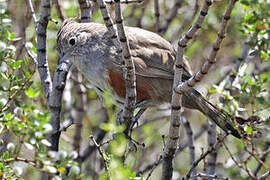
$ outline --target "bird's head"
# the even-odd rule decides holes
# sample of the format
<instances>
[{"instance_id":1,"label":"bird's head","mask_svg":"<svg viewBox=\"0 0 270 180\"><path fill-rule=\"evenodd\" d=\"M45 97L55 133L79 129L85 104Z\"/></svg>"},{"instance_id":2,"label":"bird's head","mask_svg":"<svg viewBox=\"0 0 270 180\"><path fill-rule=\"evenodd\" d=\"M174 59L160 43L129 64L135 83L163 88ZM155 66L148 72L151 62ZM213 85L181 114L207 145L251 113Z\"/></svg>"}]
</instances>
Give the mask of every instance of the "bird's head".
<instances>
[{"instance_id":1,"label":"bird's head","mask_svg":"<svg viewBox=\"0 0 270 180\"><path fill-rule=\"evenodd\" d=\"M88 50L86 45L89 41L91 37L91 33L88 29L87 27L87 23L78 23L73 19L66 19L63 23L58 32L57 37L57 49L60 55L60 61L63 60L75 60L81 57L86 55Z\"/></svg>"}]
</instances>

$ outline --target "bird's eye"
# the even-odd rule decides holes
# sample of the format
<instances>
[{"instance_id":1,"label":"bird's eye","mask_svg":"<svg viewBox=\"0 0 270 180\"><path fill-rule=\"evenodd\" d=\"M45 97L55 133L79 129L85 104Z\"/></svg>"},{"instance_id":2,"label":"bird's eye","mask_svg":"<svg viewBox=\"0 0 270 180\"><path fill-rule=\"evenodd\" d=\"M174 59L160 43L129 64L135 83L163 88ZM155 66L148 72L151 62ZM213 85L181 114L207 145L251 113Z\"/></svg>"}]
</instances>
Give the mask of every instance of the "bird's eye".
<instances>
[{"instance_id":1,"label":"bird's eye","mask_svg":"<svg viewBox=\"0 0 270 180\"><path fill-rule=\"evenodd\" d=\"M74 46L76 42L76 39L74 38L70 38L69 40L69 44L72 46Z\"/></svg>"}]
</instances>

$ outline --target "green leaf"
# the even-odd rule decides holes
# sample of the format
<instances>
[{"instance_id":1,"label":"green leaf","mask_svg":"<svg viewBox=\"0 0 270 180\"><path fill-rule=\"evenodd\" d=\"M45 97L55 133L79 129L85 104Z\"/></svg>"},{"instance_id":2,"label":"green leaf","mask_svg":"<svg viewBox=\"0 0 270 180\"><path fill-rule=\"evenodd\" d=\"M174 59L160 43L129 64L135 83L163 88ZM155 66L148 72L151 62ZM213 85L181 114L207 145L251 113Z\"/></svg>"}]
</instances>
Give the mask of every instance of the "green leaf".
<instances>
[{"instance_id":1,"label":"green leaf","mask_svg":"<svg viewBox=\"0 0 270 180\"><path fill-rule=\"evenodd\" d=\"M31 88L28 88L25 92L26 95L31 98L35 98L35 97L39 96L40 92L39 90L34 90L34 89L30 87Z\"/></svg>"},{"instance_id":2,"label":"green leaf","mask_svg":"<svg viewBox=\"0 0 270 180\"><path fill-rule=\"evenodd\" d=\"M19 61L12 62L10 63L10 67L13 69L19 69L21 66L23 61L21 60L17 60Z\"/></svg>"},{"instance_id":3,"label":"green leaf","mask_svg":"<svg viewBox=\"0 0 270 180\"><path fill-rule=\"evenodd\" d=\"M4 116L7 121L11 120L14 116L13 114L9 113Z\"/></svg>"},{"instance_id":4,"label":"green leaf","mask_svg":"<svg viewBox=\"0 0 270 180\"><path fill-rule=\"evenodd\" d=\"M9 152L7 150L2 156L2 157L4 160L9 158L10 156Z\"/></svg>"},{"instance_id":5,"label":"green leaf","mask_svg":"<svg viewBox=\"0 0 270 180\"><path fill-rule=\"evenodd\" d=\"M210 88L209 93L217 93L217 89L211 89Z\"/></svg>"},{"instance_id":6,"label":"green leaf","mask_svg":"<svg viewBox=\"0 0 270 180\"><path fill-rule=\"evenodd\" d=\"M10 32L10 37L8 38L12 41L15 37L15 33L13 31L11 34Z\"/></svg>"},{"instance_id":7,"label":"green leaf","mask_svg":"<svg viewBox=\"0 0 270 180\"><path fill-rule=\"evenodd\" d=\"M244 129L247 134L252 134L253 132L253 131L252 127L251 127L247 125L246 125Z\"/></svg>"},{"instance_id":8,"label":"green leaf","mask_svg":"<svg viewBox=\"0 0 270 180\"><path fill-rule=\"evenodd\" d=\"M248 55L252 56L256 56L260 54L260 51L256 50L253 51Z\"/></svg>"}]
</instances>

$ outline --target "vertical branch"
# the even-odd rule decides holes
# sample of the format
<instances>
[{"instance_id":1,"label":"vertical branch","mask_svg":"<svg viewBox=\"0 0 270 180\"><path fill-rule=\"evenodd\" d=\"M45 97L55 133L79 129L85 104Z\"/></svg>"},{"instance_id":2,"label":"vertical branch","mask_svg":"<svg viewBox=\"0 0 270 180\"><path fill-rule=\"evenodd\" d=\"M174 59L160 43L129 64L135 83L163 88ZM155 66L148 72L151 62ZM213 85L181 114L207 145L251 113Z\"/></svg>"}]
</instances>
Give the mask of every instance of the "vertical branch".
<instances>
[{"instance_id":1,"label":"vertical branch","mask_svg":"<svg viewBox=\"0 0 270 180\"><path fill-rule=\"evenodd\" d=\"M217 152L218 148L215 149L215 150L211 152L207 160L206 169L206 174L209 175L214 175L215 173L216 162L217 156ZM211 124L210 126L209 124L208 131L208 145L211 149L213 147L216 142L216 131L215 133L216 126L215 124ZM208 179L210 180L210 178Z\"/></svg>"},{"instance_id":2,"label":"vertical branch","mask_svg":"<svg viewBox=\"0 0 270 180\"><path fill-rule=\"evenodd\" d=\"M160 29L161 31L160 26L160 15L159 4L159 0L155 0L154 3L154 8L156 20L155 29L156 27L156 33L157 31L160 35Z\"/></svg>"},{"instance_id":3,"label":"vertical branch","mask_svg":"<svg viewBox=\"0 0 270 180\"><path fill-rule=\"evenodd\" d=\"M110 33L110 37L112 40L118 51L118 53L121 53L122 51L120 43L118 39L117 32L116 34L116 29L114 28L112 20L108 12L105 4L103 0L94 0L97 1L99 7L102 15L103 17L104 22L107 28Z\"/></svg>"},{"instance_id":4,"label":"vertical branch","mask_svg":"<svg viewBox=\"0 0 270 180\"><path fill-rule=\"evenodd\" d=\"M198 0L196 0L195 4L193 10L194 8L192 15L191 14L190 18L188 18L184 19L183 23L182 24L177 31L172 34L170 40L170 42L174 42L175 41L175 37L180 35L181 38L182 33L185 29L185 28L190 26L195 18L199 10Z\"/></svg>"},{"instance_id":5,"label":"vertical branch","mask_svg":"<svg viewBox=\"0 0 270 180\"><path fill-rule=\"evenodd\" d=\"M142 19L145 13L145 11L150 1L151 0L144 0L143 4L141 8L141 12L138 19L137 20L136 26L141 28L142 26Z\"/></svg>"},{"instance_id":6,"label":"vertical branch","mask_svg":"<svg viewBox=\"0 0 270 180\"><path fill-rule=\"evenodd\" d=\"M54 73L53 79L53 83L52 92L51 92L49 97L48 104L49 112L53 114L52 115L50 123L51 124L53 128L53 132L50 134L49 139L52 145L51 144L50 150L57 151L58 151L59 141L61 133L60 128L60 123L62 104L62 96L66 83L67 75L71 66L71 62L67 61L60 61Z\"/></svg>"},{"instance_id":7,"label":"vertical branch","mask_svg":"<svg viewBox=\"0 0 270 180\"><path fill-rule=\"evenodd\" d=\"M49 139L51 145L50 149L56 151L58 150L59 139L60 137L60 132L58 131L60 127L60 122L61 102L62 96L63 86L62 82L65 82L66 78L66 74L64 72L64 79L61 72L63 72L62 68L66 68L60 66L56 69L54 77L53 84L51 79L48 66L48 62L46 52L46 36L48 21L51 19L50 14L51 3L50 0L43 0L41 4L41 13L40 18L37 24L37 53L38 69L40 76L45 96L47 100L48 111L52 113L51 121L50 122L53 128L52 134L50 134Z\"/></svg>"},{"instance_id":8,"label":"vertical branch","mask_svg":"<svg viewBox=\"0 0 270 180\"><path fill-rule=\"evenodd\" d=\"M135 70L134 63L131 56L129 44L126 34L124 29L123 20L121 9L120 0L115 0L115 9L117 28L120 42L123 49L122 54L122 58L124 59L125 65L123 70L124 74L125 83L126 89L126 95L123 113L122 117L123 121L127 125L126 130L125 132L128 133L132 124L133 117L133 113L135 108L136 98L136 83Z\"/></svg>"},{"instance_id":9,"label":"vertical branch","mask_svg":"<svg viewBox=\"0 0 270 180\"><path fill-rule=\"evenodd\" d=\"M42 0L41 5L41 12L39 21L37 23L37 53L38 69L45 96L48 102L50 92L52 91L52 81L50 75L48 66L48 62L46 52L46 40L47 34L46 36L48 22L50 18L50 9L51 5L50 0ZM32 20L36 21L34 15Z\"/></svg>"},{"instance_id":10,"label":"vertical branch","mask_svg":"<svg viewBox=\"0 0 270 180\"><path fill-rule=\"evenodd\" d=\"M172 177L173 168L172 161L174 157L179 137L180 118L182 101L181 103L181 95L176 93L173 91L172 97L171 108L171 116L169 132L168 139L164 152L163 156L162 179L164 180L171 179ZM201 13L196 22L186 34L186 35L179 40L177 54L175 64L174 80L173 87L176 87L182 80L182 73L183 61L184 47L185 49L187 43L201 26L202 23L204 19L207 14L209 6L212 4L211 0L205 0L204 3L203 10L202 8Z\"/></svg>"},{"instance_id":11,"label":"vertical branch","mask_svg":"<svg viewBox=\"0 0 270 180\"><path fill-rule=\"evenodd\" d=\"M81 22L91 22L91 18L92 14L91 9L91 2L88 0L78 0L78 1L80 8L81 12L81 16L80 18Z\"/></svg>"},{"instance_id":12,"label":"vertical branch","mask_svg":"<svg viewBox=\"0 0 270 180\"><path fill-rule=\"evenodd\" d=\"M47 27L49 20L51 20L50 14L51 2L50 0L42 0L41 5L41 13L40 18L37 24L36 31L37 29L37 53L38 69L40 76L45 96L47 100L47 105L49 111L52 115L50 123L53 128L52 134L48 135L49 142L50 140L51 145L49 149L54 151L58 151L59 140L61 132L59 131L60 125L60 121L61 105L62 95L65 85L66 79L71 63L69 62L59 62L59 64L55 71L53 82L50 76L47 57L46 52L46 37ZM35 16L33 16L33 20L35 21Z\"/></svg>"},{"instance_id":13,"label":"vertical branch","mask_svg":"<svg viewBox=\"0 0 270 180\"><path fill-rule=\"evenodd\" d=\"M259 159L262 161L260 162L258 162L258 164L255 169L254 172L254 174L256 177L259 172L262 166L262 164L261 162L266 162L265 161L266 159L268 154L270 153L267 153L263 154L263 156ZM264 148L263 152L264 151L265 152L269 151L270 145L270 141L268 141L270 140L266 141Z\"/></svg>"},{"instance_id":14,"label":"vertical branch","mask_svg":"<svg viewBox=\"0 0 270 180\"><path fill-rule=\"evenodd\" d=\"M200 71L195 74L195 75L185 82L181 84L178 85L175 89L176 92L178 93L182 93L188 90L192 87L198 82L200 82L203 77L207 74L210 68L216 61L216 57L217 53L220 48L222 40L225 38L225 34L227 25L230 18L231 13L236 1L237 0L230 0L227 8L223 17L221 25L216 41L213 45L212 49L207 60L202 66Z\"/></svg>"},{"instance_id":15,"label":"vertical branch","mask_svg":"<svg viewBox=\"0 0 270 180\"><path fill-rule=\"evenodd\" d=\"M191 166L195 161L195 149L193 136L193 132L190 125L189 121L184 117L186 116L181 116L181 119L183 123L186 133L188 141L187 140L188 144L190 153L190 160ZM195 176L197 173L196 168L194 168L192 172L192 176Z\"/></svg>"},{"instance_id":16,"label":"vertical branch","mask_svg":"<svg viewBox=\"0 0 270 180\"><path fill-rule=\"evenodd\" d=\"M162 26L160 30L157 31L159 32L163 35L165 34L168 29L169 26L174 18L176 17L178 10L181 6L183 2L183 0L176 0L176 3L174 5L172 10L171 11L171 12L166 19L166 21L164 25L165 26Z\"/></svg>"},{"instance_id":17,"label":"vertical branch","mask_svg":"<svg viewBox=\"0 0 270 180\"><path fill-rule=\"evenodd\" d=\"M57 11L61 20L64 21L67 17L64 11L63 10L63 9L59 1L61 0L54 0L54 1L56 8Z\"/></svg>"},{"instance_id":18,"label":"vertical branch","mask_svg":"<svg viewBox=\"0 0 270 180\"><path fill-rule=\"evenodd\" d=\"M194 162L186 175L182 180L186 180L190 178L191 174L191 173L195 167L197 167L200 162L204 159L205 159L207 155L208 155L214 151L221 146L221 143L223 143L225 139L228 135L229 134L226 134L221 137L217 139L219 140L211 147L208 147L208 150L202 154L201 154L199 158L195 161Z\"/></svg>"}]
</instances>

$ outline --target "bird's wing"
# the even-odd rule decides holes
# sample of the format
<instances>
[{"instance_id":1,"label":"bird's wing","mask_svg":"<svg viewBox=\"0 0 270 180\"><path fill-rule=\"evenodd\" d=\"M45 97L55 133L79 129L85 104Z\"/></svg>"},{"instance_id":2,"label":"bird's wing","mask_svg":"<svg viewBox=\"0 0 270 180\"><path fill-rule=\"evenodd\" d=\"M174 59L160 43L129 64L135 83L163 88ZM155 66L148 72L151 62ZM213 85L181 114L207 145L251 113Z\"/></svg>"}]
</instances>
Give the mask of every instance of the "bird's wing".
<instances>
[{"instance_id":1,"label":"bird's wing","mask_svg":"<svg viewBox=\"0 0 270 180\"><path fill-rule=\"evenodd\" d=\"M176 53L172 45L167 41L155 33L138 28L132 27L126 27L126 32L129 41L131 53L136 69L136 74L145 77L157 78L168 79L173 79L174 71L174 62ZM191 76L189 71L188 73L187 67L184 67L183 80L188 80Z\"/></svg>"}]
</instances>

